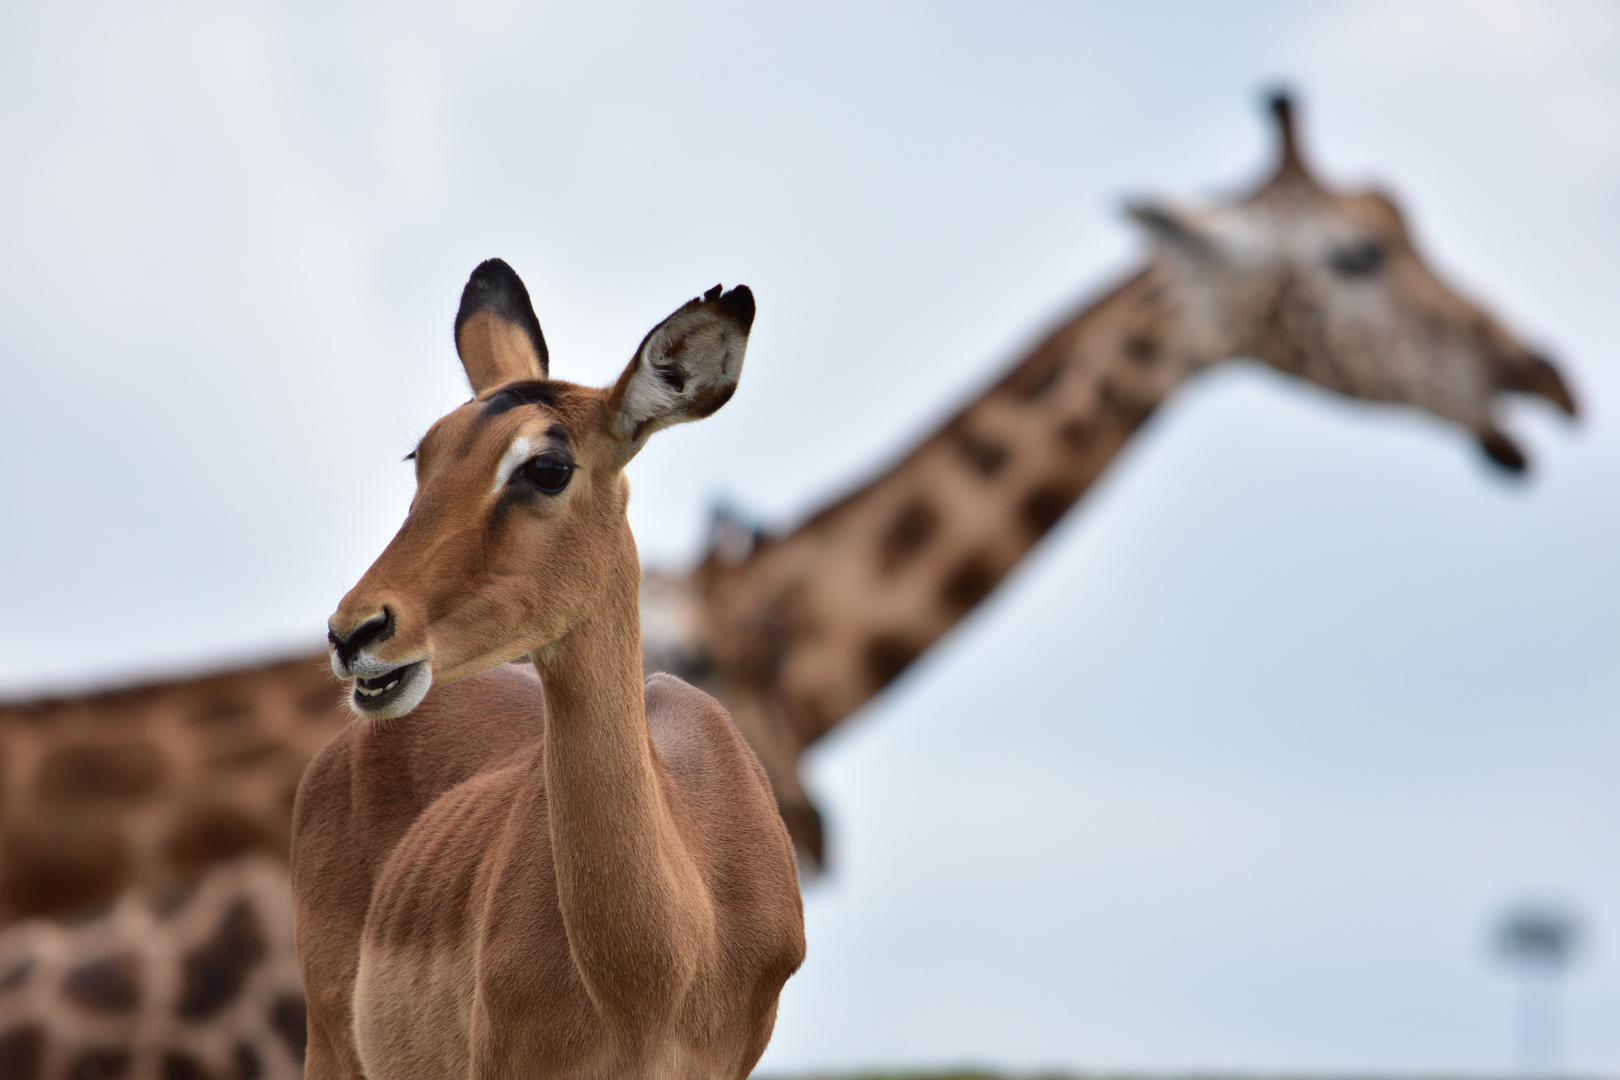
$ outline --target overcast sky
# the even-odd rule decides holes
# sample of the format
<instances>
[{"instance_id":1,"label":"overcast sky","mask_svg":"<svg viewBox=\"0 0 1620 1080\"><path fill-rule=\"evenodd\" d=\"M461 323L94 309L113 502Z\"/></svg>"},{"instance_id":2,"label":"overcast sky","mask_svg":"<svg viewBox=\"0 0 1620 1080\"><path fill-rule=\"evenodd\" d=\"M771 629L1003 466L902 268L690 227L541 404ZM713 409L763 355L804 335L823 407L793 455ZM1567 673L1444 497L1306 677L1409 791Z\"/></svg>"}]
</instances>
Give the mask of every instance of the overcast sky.
<instances>
[{"instance_id":1,"label":"overcast sky","mask_svg":"<svg viewBox=\"0 0 1620 1080\"><path fill-rule=\"evenodd\" d=\"M1487 949L1492 919L1518 896L1563 898L1588 916L1592 945L1568 981L1568 1066L1579 1072L1620 1071L1620 598L1617 407L1620 403L1620 6L1570 3L1391 3L1345 4L476 6L4 5L0 36L0 688L74 687L318 646L325 615L398 527L412 482L400 455L466 392L449 334L459 288L476 261L498 253L526 278L561 378L607 382L655 320L715 281L751 284L761 305L741 391L713 420L659 436L633 467L633 518L646 562L678 566L696 556L708 505L718 496L785 524L881 465L1142 250L1118 209L1126 194L1205 195L1250 182L1271 156L1256 93L1278 77L1302 91L1308 149L1332 180L1389 182L1439 268L1562 361L1586 410L1578 428L1528 406L1513 419L1536 463L1529 484L1504 483L1460 435L1412 414L1365 408L1237 363L1186 386L994 599L813 758L811 781L829 815L836 869L806 893L811 958L787 988L766 1070L978 1062L1013 1068L1502 1071L1510 1062L1510 986Z\"/></svg>"}]
</instances>

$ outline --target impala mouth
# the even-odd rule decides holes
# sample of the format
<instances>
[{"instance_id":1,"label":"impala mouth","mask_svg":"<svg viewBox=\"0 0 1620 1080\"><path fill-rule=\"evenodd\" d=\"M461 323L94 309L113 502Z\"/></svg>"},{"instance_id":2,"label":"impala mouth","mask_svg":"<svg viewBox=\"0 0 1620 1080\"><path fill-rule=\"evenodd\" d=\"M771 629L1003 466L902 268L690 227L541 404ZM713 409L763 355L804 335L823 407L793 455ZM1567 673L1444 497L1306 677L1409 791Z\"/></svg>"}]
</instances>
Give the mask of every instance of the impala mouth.
<instances>
[{"instance_id":1,"label":"impala mouth","mask_svg":"<svg viewBox=\"0 0 1620 1080\"><path fill-rule=\"evenodd\" d=\"M355 677L351 702L356 711L370 718L387 718L404 714L414 708L425 694L431 682L431 672L425 661L416 661L371 677Z\"/></svg>"}]
</instances>

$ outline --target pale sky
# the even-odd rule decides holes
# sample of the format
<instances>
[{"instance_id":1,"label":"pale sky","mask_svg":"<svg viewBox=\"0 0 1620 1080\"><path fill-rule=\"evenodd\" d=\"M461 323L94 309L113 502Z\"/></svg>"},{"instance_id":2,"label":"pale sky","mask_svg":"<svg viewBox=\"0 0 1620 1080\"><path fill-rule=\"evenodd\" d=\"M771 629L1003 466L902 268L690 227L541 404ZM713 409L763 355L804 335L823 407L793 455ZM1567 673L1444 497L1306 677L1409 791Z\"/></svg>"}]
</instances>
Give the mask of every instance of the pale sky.
<instances>
[{"instance_id":1,"label":"pale sky","mask_svg":"<svg viewBox=\"0 0 1620 1080\"><path fill-rule=\"evenodd\" d=\"M806 891L810 959L786 990L765 1072L974 1062L1009 1068L1502 1072L1510 1063L1510 986L1487 950L1491 920L1515 897L1561 897L1588 917L1592 945L1569 979L1567 1065L1577 1072L1620 1072L1620 584L1615 411L1620 402L1620 5L1392 0L1386 3L734 6L6 5L0 27L0 688L73 687L317 647L326 615L398 526L412 481L399 456L466 392L449 336L460 285L480 258L503 255L529 283L559 378L607 382L652 322L715 281L752 285L760 311L740 392L716 418L659 437L634 465L632 518L649 565L692 560L716 496L785 525L884 463L1141 250L1118 208L1126 194L1205 195L1248 183L1270 158L1257 92L1282 77L1301 91L1309 149L1329 179L1388 182L1438 267L1561 361L1586 409L1576 428L1527 406L1513 420L1537 467L1529 484L1504 483L1465 439L1419 416L1351 404L1240 364L1188 385L994 599L810 762L835 847L835 872Z\"/></svg>"}]
</instances>

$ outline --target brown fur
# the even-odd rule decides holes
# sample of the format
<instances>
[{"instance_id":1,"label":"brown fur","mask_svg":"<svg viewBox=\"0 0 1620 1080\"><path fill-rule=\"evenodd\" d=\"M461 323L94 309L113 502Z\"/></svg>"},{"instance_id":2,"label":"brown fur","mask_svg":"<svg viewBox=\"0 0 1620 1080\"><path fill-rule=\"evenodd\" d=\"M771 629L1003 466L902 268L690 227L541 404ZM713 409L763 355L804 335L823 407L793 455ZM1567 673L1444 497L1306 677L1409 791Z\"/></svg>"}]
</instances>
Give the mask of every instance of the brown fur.
<instances>
[{"instance_id":1,"label":"brown fur","mask_svg":"<svg viewBox=\"0 0 1620 1080\"><path fill-rule=\"evenodd\" d=\"M644 1076L745 1077L766 1046L782 984L804 957L803 925L793 854L763 770L717 701L669 675L641 679L637 601L640 568L626 518L623 465L648 430L710 412L736 378L704 369L703 359L733 348L740 369L738 301L714 293L670 317L680 334L653 335L611 391L552 382L552 401L486 414L474 400L439 421L417 450L418 492L402 530L332 616L336 663L429 664L437 687L408 715L354 722L310 764L294 810L293 877L299 946L310 1009L309 1077ZM517 438L544 445L559 424L577 469L561 494L535 496L516 479L496 492L497 465ZM463 356L481 400L525 373L522 354ZM348 643L385 618L389 630L351 656ZM528 651L539 678L500 663ZM680 391L638 397L640 377ZM500 347L507 334L463 338ZM643 354L666 338L674 344L657 357ZM357 692L356 707L388 715Z\"/></svg>"}]
</instances>

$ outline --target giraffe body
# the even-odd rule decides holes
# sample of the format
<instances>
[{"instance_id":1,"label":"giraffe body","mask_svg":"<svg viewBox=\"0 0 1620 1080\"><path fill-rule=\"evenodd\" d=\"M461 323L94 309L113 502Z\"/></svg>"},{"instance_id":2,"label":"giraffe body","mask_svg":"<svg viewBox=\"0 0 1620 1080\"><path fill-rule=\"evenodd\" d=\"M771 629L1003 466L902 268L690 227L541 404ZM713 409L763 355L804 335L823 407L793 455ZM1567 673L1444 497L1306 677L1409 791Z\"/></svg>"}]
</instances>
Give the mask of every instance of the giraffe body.
<instances>
[{"instance_id":1,"label":"giraffe body","mask_svg":"<svg viewBox=\"0 0 1620 1080\"><path fill-rule=\"evenodd\" d=\"M67 925L45 918L28 919L0 930L0 1076L13 1080L291 1080L303 1076L305 1010L292 938L291 894L284 861L260 852L217 865L189 892L162 894L142 890L126 893L110 911L82 923Z\"/></svg>"}]
</instances>

